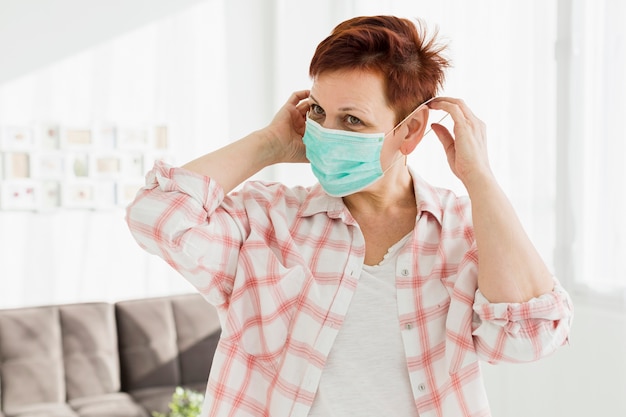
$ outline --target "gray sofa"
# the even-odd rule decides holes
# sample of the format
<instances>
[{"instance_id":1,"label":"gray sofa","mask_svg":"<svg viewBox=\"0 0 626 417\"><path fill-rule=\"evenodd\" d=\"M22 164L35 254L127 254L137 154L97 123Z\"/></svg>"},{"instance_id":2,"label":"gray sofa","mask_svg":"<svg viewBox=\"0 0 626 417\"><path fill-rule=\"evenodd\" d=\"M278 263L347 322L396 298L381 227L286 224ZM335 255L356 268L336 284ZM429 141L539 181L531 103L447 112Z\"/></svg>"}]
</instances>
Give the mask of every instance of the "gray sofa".
<instances>
[{"instance_id":1,"label":"gray sofa","mask_svg":"<svg viewBox=\"0 0 626 417\"><path fill-rule=\"evenodd\" d=\"M188 387L203 393L220 332L219 322L215 309L197 293L164 297L123 301L115 303L85 303L0 310L0 417L150 417L150 411L168 412L167 406L176 386Z\"/></svg>"}]
</instances>

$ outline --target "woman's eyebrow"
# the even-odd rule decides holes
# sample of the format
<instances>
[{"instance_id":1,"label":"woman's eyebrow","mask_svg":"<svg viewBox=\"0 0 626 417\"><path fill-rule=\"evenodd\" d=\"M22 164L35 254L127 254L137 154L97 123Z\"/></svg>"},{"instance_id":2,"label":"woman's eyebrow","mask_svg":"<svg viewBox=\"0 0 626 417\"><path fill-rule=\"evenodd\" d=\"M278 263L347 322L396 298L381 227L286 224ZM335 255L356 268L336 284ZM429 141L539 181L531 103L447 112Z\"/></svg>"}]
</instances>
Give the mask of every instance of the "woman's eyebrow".
<instances>
[{"instance_id":1,"label":"woman's eyebrow","mask_svg":"<svg viewBox=\"0 0 626 417\"><path fill-rule=\"evenodd\" d=\"M340 111L348 112L356 110L364 113L368 113L365 110L354 107L349 106L347 107L342 107L337 110ZM312 100L319 106L319 102L315 97L313 94L309 94L309 98Z\"/></svg>"},{"instance_id":2,"label":"woman's eyebrow","mask_svg":"<svg viewBox=\"0 0 626 417\"><path fill-rule=\"evenodd\" d=\"M348 111L359 110L358 108L354 107L344 107L337 109L340 111ZM311 93L309 96L310 100L311 99L317 104L319 104L319 102Z\"/></svg>"}]
</instances>

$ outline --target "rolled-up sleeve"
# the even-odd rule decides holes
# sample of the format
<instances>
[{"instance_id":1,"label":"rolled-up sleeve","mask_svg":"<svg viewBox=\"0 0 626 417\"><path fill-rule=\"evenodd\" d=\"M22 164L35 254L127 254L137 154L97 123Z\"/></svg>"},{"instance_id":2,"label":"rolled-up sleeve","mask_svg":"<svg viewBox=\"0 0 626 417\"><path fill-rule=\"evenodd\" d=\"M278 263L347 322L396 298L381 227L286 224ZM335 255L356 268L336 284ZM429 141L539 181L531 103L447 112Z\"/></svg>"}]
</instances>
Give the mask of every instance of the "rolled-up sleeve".
<instances>
[{"instance_id":1,"label":"rolled-up sleeve","mask_svg":"<svg viewBox=\"0 0 626 417\"><path fill-rule=\"evenodd\" d=\"M552 278L554 282L553 290L523 303L491 303L478 289L478 258L475 244L466 254L460 265L453 287L446 325L447 342L446 347L446 357L451 375L479 359L493 364L503 362L518 363L535 361L549 355L568 342L573 315L573 305L569 295L556 278Z\"/></svg>"},{"instance_id":2,"label":"rolled-up sleeve","mask_svg":"<svg viewBox=\"0 0 626 417\"><path fill-rule=\"evenodd\" d=\"M553 291L522 303L490 303L477 289L473 309L474 313L473 318L472 333L477 352L481 358L491 363L506 362L528 362L540 359L552 353L567 342L571 326L573 315L572 303L568 294L555 278Z\"/></svg>"},{"instance_id":3,"label":"rolled-up sleeve","mask_svg":"<svg viewBox=\"0 0 626 417\"><path fill-rule=\"evenodd\" d=\"M246 227L246 218L242 213L230 212L223 208L224 193L219 184L209 178L181 168L172 167L162 162L157 162L153 168L146 176L146 184L138 193L134 201L126 209L126 220L131 233L140 246L150 253L159 256L185 277L211 303L217 306L227 304L229 295L232 290L237 261L238 252L243 240Z\"/></svg>"}]
</instances>

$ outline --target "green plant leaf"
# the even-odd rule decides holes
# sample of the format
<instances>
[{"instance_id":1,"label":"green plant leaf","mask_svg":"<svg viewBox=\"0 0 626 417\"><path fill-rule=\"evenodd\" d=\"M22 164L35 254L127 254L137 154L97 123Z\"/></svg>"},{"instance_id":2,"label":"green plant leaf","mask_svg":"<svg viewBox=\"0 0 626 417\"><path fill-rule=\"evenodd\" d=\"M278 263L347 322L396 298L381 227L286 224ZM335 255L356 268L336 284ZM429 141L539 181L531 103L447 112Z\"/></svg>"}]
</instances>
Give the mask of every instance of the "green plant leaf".
<instances>
[{"instance_id":1,"label":"green plant leaf","mask_svg":"<svg viewBox=\"0 0 626 417\"><path fill-rule=\"evenodd\" d=\"M191 389L184 388L180 386L176 388L168 405L170 412L166 414L155 412L151 413L153 417L199 417L204 399L204 395Z\"/></svg>"}]
</instances>

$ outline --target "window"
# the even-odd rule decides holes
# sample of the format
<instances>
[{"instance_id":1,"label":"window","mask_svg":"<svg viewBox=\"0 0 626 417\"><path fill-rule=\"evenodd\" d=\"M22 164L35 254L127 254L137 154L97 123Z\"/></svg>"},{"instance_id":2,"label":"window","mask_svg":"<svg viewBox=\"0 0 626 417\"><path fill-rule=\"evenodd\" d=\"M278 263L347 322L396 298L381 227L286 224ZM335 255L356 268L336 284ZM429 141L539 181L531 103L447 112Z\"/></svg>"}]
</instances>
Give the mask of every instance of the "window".
<instances>
[{"instance_id":1,"label":"window","mask_svg":"<svg viewBox=\"0 0 626 417\"><path fill-rule=\"evenodd\" d=\"M557 267L564 276L572 276L578 293L610 296L621 303L626 299L626 265L622 259L626 254L626 166L624 159L626 155L626 105L623 100L626 95L626 32L623 22L626 11L626 4L619 0L592 1L588 0L576 0L572 2L560 2L559 46L557 55L559 60L559 129L557 149L558 183L557 206Z\"/></svg>"}]
</instances>

